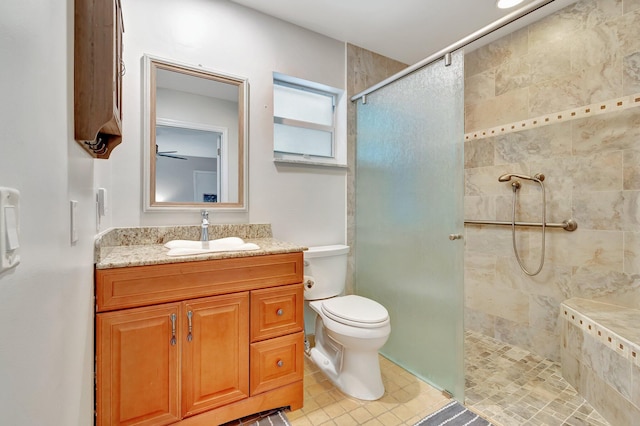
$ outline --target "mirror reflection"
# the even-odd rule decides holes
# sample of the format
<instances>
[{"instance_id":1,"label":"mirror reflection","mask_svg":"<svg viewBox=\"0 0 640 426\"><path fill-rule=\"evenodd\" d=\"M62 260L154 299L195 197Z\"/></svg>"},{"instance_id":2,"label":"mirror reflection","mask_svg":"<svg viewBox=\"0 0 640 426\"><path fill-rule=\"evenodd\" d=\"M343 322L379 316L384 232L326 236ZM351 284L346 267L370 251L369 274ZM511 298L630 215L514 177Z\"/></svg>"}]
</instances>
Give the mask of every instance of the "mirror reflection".
<instances>
[{"instance_id":1,"label":"mirror reflection","mask_svg":"<svg viewBox=\"0 0 640 426\"><path fill-rule=\"evenodd\" d=\"M245 108L247 96L247 86L246 79L146 56L149 90L148 108L149 138L147 145L148 161L147 209L208 209L212 208L245 209L246 190L245 183L246 123Z\"/></svg>"}]
</instances>

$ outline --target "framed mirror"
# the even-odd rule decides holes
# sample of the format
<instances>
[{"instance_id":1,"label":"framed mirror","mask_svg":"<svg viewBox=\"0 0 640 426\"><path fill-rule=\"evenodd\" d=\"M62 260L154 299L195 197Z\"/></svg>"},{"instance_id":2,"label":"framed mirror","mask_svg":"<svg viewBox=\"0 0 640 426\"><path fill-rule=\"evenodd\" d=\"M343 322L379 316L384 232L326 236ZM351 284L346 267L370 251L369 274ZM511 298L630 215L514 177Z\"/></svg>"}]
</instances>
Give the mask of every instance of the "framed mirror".
<instances>
[{"instance_id":1,"label":"framed mirror","mask_svg":"<svg viewBox=\"0 0 640 426\"><path fill-rule=\"evenodd\" d=\"M164 210L186 210L221 209L233 211L247 211L247 129L248 83L245 78L176 62L145 55L145 110L144 115L145 141L145 211Z\"/></svg>"}]
</instances>

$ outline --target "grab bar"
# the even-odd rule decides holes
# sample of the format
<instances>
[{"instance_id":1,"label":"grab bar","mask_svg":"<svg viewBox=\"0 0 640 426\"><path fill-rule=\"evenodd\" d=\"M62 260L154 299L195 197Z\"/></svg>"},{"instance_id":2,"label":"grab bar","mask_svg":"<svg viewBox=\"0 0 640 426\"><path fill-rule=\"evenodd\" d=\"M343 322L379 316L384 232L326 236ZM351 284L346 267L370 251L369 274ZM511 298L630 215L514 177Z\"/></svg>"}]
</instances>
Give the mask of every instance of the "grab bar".
<instances>
[{"instance_id":1,"label":"grab bar","mask_svg":"<svg viewBox=\"0 0 640 426\"><path fill-rule=\"evenodd\" d=\"M572 219L563 221L562 223L546 223L545 227L552 228L561 228L565 230L570 232L574 231L579 227L576 221ZM500 221L478 220L465 220L464 224L491 225L512 226L512 222L508 221ZM520 222L515 222L515 226L536 227L542 227L542 223Z\"/></svg>"}]
</instances>

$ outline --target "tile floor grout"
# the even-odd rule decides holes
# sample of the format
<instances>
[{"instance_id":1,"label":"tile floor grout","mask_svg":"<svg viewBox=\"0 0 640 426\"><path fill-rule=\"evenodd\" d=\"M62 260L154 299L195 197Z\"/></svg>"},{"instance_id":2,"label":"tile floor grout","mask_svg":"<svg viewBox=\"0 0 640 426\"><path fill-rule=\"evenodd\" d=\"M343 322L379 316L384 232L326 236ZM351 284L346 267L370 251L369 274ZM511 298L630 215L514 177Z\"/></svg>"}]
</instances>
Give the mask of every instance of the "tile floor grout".
<instances>
[{"instance_id":1,"label":"tile floor grout","mask_svg":"<svg viewBox=\"0 0 640 426\"><path fill-rule=\"evenodd\" d=\"M608 424L561 376L559 364L518 348L468 330L465 334L465 349L466 407L498 426L554 426L558 425L583 426L608 426ZM412 425L449 402L442 393L387 359L380 356L381 368L386 391L384 396L378 401L362 401L346 396L336 389L310 360L305 359L305 405L302 409L286 413L293 426L327 426L374 425L379 426Z\"/></svg>"},{"instance_id":2,"label":"tile floor grout","mask_svg":"<svg viewBox=\"0 0 640 426\"><path fill-rule=\"evenodd\" d=\"M465 337L466 384L465 389L467 406L481 412L488 419L497 424L505 426L518 425L556 425L607 426L608 424L562 377L560 364L544 358L523 349L509 345L478 333L467 331ZM518 395L516 402L512 403L514 393Z\"/></svg>"}]
</instances>

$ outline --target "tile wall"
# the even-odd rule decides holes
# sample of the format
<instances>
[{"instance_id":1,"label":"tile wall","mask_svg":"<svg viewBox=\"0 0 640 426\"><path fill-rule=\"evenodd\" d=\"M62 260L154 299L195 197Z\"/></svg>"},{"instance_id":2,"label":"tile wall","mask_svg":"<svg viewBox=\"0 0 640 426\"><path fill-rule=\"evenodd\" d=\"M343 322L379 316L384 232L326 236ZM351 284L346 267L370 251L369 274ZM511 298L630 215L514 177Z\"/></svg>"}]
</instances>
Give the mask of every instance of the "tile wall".
<instances>
[{"instance_id":1,"label":"tile wall","mask_svg":"<svg viewBox=\"0 0 640 426\"><path fill-rule=\"evenodd\" d=\"M465 63L465 219L511 220L512 192L510 184L497 182L498 175L509 172L546 175L547 222L560 222L573 217L580 226L574 233L556 229L547 231L544 269L539 275L530 278L520 270L513 253L510 227L466 225L465 230L465 269L466 327L557 361L560 357L560 337L559 306L566 298L579 297L634 307L640 306L640 0L582 0L550 16L467 54ZM516 243L527 269L537 269L541 248L540 229L518 228ZM541 196L535 183L523 182L517 213L518 220L540 222Z\"/></svg>"}]
</instances>

